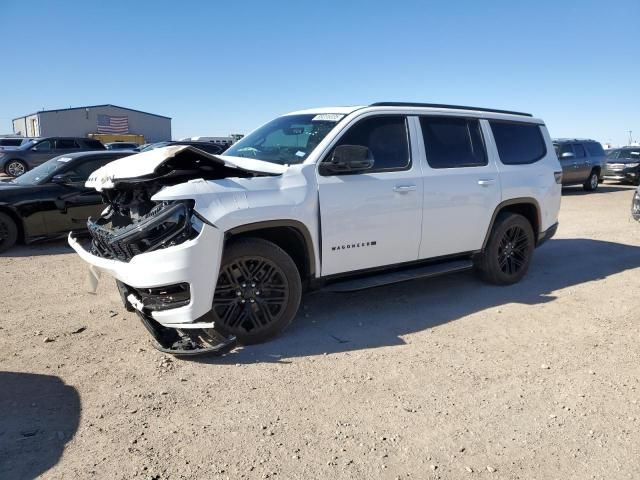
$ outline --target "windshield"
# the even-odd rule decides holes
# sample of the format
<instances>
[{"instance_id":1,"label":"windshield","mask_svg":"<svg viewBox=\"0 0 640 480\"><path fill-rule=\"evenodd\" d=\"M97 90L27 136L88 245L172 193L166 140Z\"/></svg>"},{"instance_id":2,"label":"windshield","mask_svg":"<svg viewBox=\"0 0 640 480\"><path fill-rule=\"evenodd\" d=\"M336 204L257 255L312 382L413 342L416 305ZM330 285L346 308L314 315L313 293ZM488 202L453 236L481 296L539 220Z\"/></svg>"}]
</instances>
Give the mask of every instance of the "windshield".
<instances>
[{"instance_id":1,"label":"windshield","mask_svg":"<svg viewBox=\"0 0 640 480\"><path fill-rule=\"evenodd\" d=\"M303 162L315 148L345 115L341 114L303 114L299 115L288 115L277 118L245 137L224 152L224 156L231 156L252 158L283 165L298 164Z\"/></svg>"},{"instance_id":2,"label":"windshield","mask_svg":"<svg viewBox=\"0 0 640 480\"><path fill-rule=\"evenodd\" d=\"M60 156L51 159L18 177L12 180L12 183L23 185L38 185L43 183L54 175L66 165L71 159L70 157Z\"/></svg>"},{"instance_id":3,"label":"windshield","mask_svg":"<svg viewBox=\"0 0 640 480\"><path fill-rule=\"evenodd\" d=\"M26 150L32 147L35 143L39 141L39 139L29 139L24 143L20 145L19 149L22 150Z\"/></svg>"},{"instance_id":4,"label":"windshield","mask_svg":"<svg viewBox=\"0 0 640 480\"><path fill-rule=\"evenodd\" d=\"M631 160L640 161L640 148L636 149L630 149L620 150L619 153L618 160Z\"/></svg>"}]
</instances>

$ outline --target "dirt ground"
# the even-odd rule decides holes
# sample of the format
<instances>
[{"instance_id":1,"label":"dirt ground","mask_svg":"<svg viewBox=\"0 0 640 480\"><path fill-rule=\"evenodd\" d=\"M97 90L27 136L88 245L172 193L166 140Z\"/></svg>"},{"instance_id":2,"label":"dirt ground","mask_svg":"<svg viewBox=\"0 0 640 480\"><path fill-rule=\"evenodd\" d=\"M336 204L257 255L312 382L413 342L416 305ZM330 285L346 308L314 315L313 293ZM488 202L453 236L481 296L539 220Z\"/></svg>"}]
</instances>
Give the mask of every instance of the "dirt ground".
<instances>
[{"instance_id":1,"label":"dirt ground","mask_svg":"<svg viewBox=\"0 0 640 480\"><path fill-rule=\"evenodd\" d=\"M319 293L306 297L298 318L285 334L270 343L236 350L224 358L177 359L154 350L141 323L121 306L113 281L102 281L96 295L87 294L86 268L63 242L18 248L0 256L0 478L9 480L38 478L179 479L602 479L640 478L640 295L640 225L629 218L633 188L607 183L592 195L577 188L564 191L558 236L536 251L530 274L519 285L504 287L487 286L468 273L406 283L355 294Z\"/></svg>"}]
</instances>

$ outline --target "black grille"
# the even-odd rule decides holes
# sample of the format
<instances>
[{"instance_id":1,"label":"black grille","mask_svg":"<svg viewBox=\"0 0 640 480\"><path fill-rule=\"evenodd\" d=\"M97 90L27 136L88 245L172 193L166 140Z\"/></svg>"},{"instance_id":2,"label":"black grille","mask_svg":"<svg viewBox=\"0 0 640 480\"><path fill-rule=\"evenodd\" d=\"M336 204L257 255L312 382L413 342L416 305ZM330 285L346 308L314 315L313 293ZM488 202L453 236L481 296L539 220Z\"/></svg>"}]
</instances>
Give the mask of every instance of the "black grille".
<instances>
[{"instance_id":1,"label":"black grille","mask_svg":"<svg viewBox=\"0 0 640 480\"><path fill-rule=\"evenodd\" d=\"M108 228L99 224L100 220L96 221L89 219L88 228L92 238L92 253L97 256L127 262L139 254L161 248L178 244L195 237L197 233L191 226L190 217L191 213L189 208L183 204L179 203L168 205L160 205L134 223L125 227L117 228Z\"/></svg>"}]
</instances>

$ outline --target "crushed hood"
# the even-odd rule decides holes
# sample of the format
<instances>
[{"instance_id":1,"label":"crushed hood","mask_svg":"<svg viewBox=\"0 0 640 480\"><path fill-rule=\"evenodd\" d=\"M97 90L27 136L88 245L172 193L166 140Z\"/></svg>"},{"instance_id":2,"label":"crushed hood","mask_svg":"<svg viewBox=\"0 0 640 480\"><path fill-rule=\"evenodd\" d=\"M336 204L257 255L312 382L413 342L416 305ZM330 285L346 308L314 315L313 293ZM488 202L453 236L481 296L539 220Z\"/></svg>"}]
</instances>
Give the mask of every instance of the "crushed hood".
<instances>
[{"instance_id":1,"label":"crushed hood","mask_svg":"<svg viewBox=\"0 0 640 480\"><path fill-rule=\"evenodd\" d=\"M120 184L135 184L147 181L167 181L171 179L181 181L198 178L211 179L217 179L231 177L237 177L279 175L285 172L287 167L255 159L219 156L213 155L188 145L175 145L160 148L121 158L110 163L93 172L85 183L86 187L93 188L99 191L113 188Z\"/></svg>"}]
</instances>

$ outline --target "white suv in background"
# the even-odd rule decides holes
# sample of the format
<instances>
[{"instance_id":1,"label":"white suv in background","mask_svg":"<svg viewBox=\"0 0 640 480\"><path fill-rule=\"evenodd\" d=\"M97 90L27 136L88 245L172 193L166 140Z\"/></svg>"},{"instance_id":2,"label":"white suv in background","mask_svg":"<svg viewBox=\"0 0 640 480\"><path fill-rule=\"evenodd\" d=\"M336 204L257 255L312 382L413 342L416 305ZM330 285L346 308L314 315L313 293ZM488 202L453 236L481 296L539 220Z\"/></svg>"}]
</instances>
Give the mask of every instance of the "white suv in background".
<instances>
[{"instance_id":1,"label":"white suv in background","mask_svg":"<svg viewBox=\"0 0 640 480\"><path fill-rule=\"evenodd\" d=\"M126 307L136 311L163 351L181 354L225 351L237 341L247 344L263 341L283 330L295 317L303 291L317 288L350 291L474 268L490 283L506 285L519 281L528 271L534 248L556 233L561 194L562 171L544 122L524 113L467 107L408 103L378 103L367 106L311 109L284 115L260 127L217 157L188 146L169 146L112 162L92 174L86 185L101 191L108 206L100 218L88 221L93 243L85 248L71 236L68 242L89 265L97 278L102 271L115 277Z\"/></svg>"}]
</instances>

